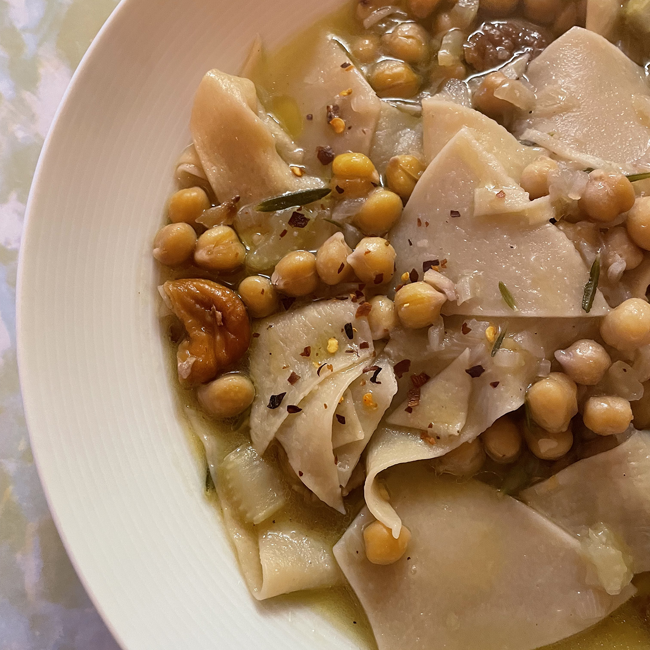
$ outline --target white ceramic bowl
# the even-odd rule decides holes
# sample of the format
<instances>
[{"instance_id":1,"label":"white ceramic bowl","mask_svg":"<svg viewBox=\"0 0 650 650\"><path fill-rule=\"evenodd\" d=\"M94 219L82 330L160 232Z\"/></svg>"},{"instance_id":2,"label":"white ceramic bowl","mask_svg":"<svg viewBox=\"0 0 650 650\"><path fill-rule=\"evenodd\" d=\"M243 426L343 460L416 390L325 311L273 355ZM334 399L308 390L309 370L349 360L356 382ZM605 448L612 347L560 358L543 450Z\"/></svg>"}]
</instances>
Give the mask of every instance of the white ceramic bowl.
<instances>
[{"instance_id":1,"label":"white ceramic bowl","mask_svg":"<svg viewBox=\"0 0 650 650\"><path fill-rule=\"evenodd\" d=\"M305 606L282 603L258 604L249 596L217 513L203 498L204 473L179 419L157 320L156 269L150 254L152 238L163 221L163 205L172 187L173 163L189 139L188 124L193 94L204 72L213 67L236 72L257 32L272 47L338 4L338 0L124 0L96 39L74 78L43 151L31 195L20 266L18 324L21 383L33 449L51 510L70 556L88 592L120 644L127 650L272 649L355 648L355 643Z\"/></svg>"}]
</instances>

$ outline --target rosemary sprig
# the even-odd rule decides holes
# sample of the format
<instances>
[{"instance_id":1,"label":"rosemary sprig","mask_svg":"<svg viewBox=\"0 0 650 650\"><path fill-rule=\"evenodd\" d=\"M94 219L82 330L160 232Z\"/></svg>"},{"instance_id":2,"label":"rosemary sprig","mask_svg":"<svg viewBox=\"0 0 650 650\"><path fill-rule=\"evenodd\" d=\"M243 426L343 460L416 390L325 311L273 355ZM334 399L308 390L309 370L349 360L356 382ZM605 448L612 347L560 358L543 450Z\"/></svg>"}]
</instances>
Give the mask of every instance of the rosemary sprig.
<instances>
[{"instance_id":1,"label":"rosemary sprig","mask_svg":"<svg viewBox=\"0 0 650 650\"><path fill-rule=\"evenodd\" d=\"M504 301L511 310L516 310L516 304L514 299L511 293L504 283L500 281L498 287L499 285L499 290Z\"/></svg>"},{"instance_id":2,"label":"rosemary sprig","mask_svg":"<svg viewBox=\"0 0 650 650\"><path fill-rule=\"evenodd\" d=\"M628 175L626 176L627 178L630 182L634 182L649 179L650 177L650 172L646 172L644 173L640 173Z\"/></svg>"},{"instance_id":3,"label":"rosemary sprig","mask_svg":"<svg viewBox=\"0 0 650 650\"><path fill-rule=\"evenodd\" d=\"M584 288L582 304L582 308L587 314L591 311L598 287L600 272L600 258L598 255L594 261L591 268L589 278Z\"/></svg>"},{"instance_id":4,"label":"rosemary sprig","mask_svg":"<svg viewBox=\"0 0 650 650\"><path fill-rule=\"evenodd\" d=\"M502 346L505 337L507 333L507 327L503 326L500 331L500 332L493 345L491 352L491 357L494 357Z\"/></svg>"},{"instance_id":5,"label":"rosemary sprig","mask_svg":"<svg viewBox=\"0 0 650 650\"><path fill-rule=\"evenodd\" d=\"M322 199L331 193L331 189L325 187L313 189L303 190L274 197L265 200L256 206L256 211L261 212L273 212L283 210L289 208L307 205Z\"/></svg>"}]
</instances>

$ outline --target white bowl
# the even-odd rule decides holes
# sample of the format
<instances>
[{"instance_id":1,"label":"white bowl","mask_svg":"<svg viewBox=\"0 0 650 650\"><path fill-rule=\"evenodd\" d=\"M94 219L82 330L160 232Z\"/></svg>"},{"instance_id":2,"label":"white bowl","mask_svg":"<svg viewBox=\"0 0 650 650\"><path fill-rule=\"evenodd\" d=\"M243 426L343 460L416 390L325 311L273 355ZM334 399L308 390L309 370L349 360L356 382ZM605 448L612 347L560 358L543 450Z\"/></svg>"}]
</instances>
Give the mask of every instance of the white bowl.
<instances>
[{"instance_id":1,"label":"white bowl","mask_svg":"<svg viewBox=\"0 0 650 650\"><path fill-rule=\"evenodd\" d=\"M258 605L248 594L217 512L203 497L204 472L177 413L168 360L157 321L156 269L150 254L152 238L163 221L163 206L172 186L174 162L189 139L188 123L193 94L204 72L213 67L236 72L257 32L272 47L338 4L338 0L238 0L124 0L96 39L74 78L42 153L32 191L20 264L18 322L21 383L33 450L52 513L72 560L93 601L121 645L127 650L263 649L355 648L358 644L302 604L279 602Z\"/></svg>"}]
</instances>

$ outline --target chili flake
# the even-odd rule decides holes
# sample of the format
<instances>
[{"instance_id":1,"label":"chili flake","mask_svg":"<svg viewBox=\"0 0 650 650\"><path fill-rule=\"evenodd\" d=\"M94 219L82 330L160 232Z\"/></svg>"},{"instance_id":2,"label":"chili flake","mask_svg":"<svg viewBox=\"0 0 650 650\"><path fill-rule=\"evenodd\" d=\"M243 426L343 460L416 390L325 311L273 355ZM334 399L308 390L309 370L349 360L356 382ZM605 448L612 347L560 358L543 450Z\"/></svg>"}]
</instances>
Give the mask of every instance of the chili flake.
<instances>
[{"instance_id":1,"label":"chili flake","mask_svg":"<svg viewBox=\"0 0 650 650\"><path fill-rule=\"evenodd\" d=\"M490 385L492 388L496 388L498 387L500 382L498 381L493 381L495 382L491 382Z\"/></svg>"},{"instance_id":2,"label":"chili flake","mask_svg":"<svg viewBox=\"0 0 650 650\"><path fill-rule=\"evenodd\" d=\"M480 365L477 365L465 370L465 372L473 378L477 378L481 376L485 371L484 367Z\"/></svg>"},{"instance_id":3,"label":"chili flake","mask_svg":"<svg viewBox=\"0 0 650 650\"><path fill-rule=\"evenodd\" d=\"M301 213L296 211L292 215L288 222L289 225L295 228L302 228L306 227L309 223L310 219Z\"/></svg>"},{"instance_id":4,"label":"chili flake","mask_svg":"<svg viewBox=\"0 0 650 650\"><path fill-rule=\"evenodd\" d=\"M461 215L459 211L455 210L451 210L450 213L450 217L453 218L457 218L461 217Z\"/></svg>"},{"instance_id":5,"label":"chili flake","mask_svg":"<svg viewBox=\"0 0 650 650\"><path fill-rule=\"evenodd\" d=\"M281 404L287 392L284 392L276 395L271 395L267 408L274 410L278 408Z\"/></svg>"},{"instance_id":6,"label":"chili flake","mask_svg":"<svg viewBox=\"0 0 650 650\"><path fill-rule=\"evenodd\" d=\"M291 414L295 414L301 412L302 410L301 408L296 405L288 405L287 408L287 412Z\"/></svg>"},{"instance_id":7,"label":"chili flake","mask_svg":"<svg viewBox=\"0 0 650 650\"><path fill-rule=\"evenodd\" d=\"M307 346L307 348L306 346L301 354L300 352L300 356L305 357L310 357L311 353L311 346Z\"/></svg>"},{"instance_id":8,"label":"chili flake","mask_svg":"<svg viewBox=\"0 0 650 650\"><path fill-rule=\"evenodd\" d=\"M353 327L351 323L346 323L344 327L344 330L346 335L348 339L352 340L354 336L354 331Z\"/></svg>"},{"instance_id":9,"label":"chili flake","mask_svg":"<svg viewBox=\"0 0 650 650\"><path fill-rule=\"evenodd\" d=\"M319 145L316 150L318 160L325 166L326 166L332 163L335 157L334 152L331 147L327 146L323 147Z\"/></svg>"},{"instance_id":10,"label":"chili flake","mask_svg":"<svg viewBox=\"0 0 650 650\"><path fill-rule=\"evenodd\" d=\"M419 280L419 276L418 272L414 269L412 269L409 275L409 280L410 278L411 282L416 282Z\"/></svg>"},{"instance_id":11,"label":"chili flake","mask_svg":"<svg viewBox=\"0 0 650 650\"><path fill-rule=\"evenodd\" d=\"M346 421L345 417L339 414L336 414L336 418L338 422L342 425L346 425Z\"/></svg>"},{"instance_id":12,"label":"chili flake","mask_svg":"<svg viewBox=\"0 0 650 650\"><path fill-rule=\"evenodd\" d=\"M425 384L429 381L430 377L427 373L423 372L417 375L411 375L411 381L414 387L419 388Z\"/></svg>"},{"instance_id":13,"label":"chili flake","mask_svg":"<svg viewBox=\"0 0 650 650\"><path fill-rule=\"evenodd\" d=\"M369 408L377 408L377 404L374 400L372 393L369 392L363 395L363 405Z\"/></svg>"},{"instance_id":14,"label":"chili flake","mask_svg":"<svg viewBox=\"0 0 650 650\"><path fill-rule=\"evenodd\" d=\"M394 372L398 379L401 379L403 375L409 371L411 363L411 360L405 359L396 364L394 367Z\"/></svg>"},{"instance_id":15,"label":"chili flake","mask_svg":"<svg viewBox=\"0 0 650 650\"><path fill-rule=\"evenodd\" d=\"M357 309L355 316L357 318L365 317L369 315L372 309L371 303L366 301L366 302L361 303Z\"/></svg>"},{"instance_id":16,"label":"chili flake","mask_svg":"<svg viewBox=\"0 0 650 650\"><path fill-rule=\"evenodd\" d=\"M285 229L280 233L279 237L280 239L286 236L289 230Z\"/></svg>"},{"instance_id":17,"label":"chili flake","mask_svg":"<svg viewBox=\"0 0 650 650\"><path fill-rule=\"evenodd\" d=\"M337 339L332 337L328 340L327 347L327 352L330 354L334 354L338 351L339 347L339 344Z\"/></svg>"},{"instance_id":18,"label":"chili flake","mask_svg":"<svg viewBox=\"0 0 650 650\"><path fill-rule=\"evenodd\" d=\"M384 280L384 276L383 273L378 273L374 280L374 284L377 285L382 284Z\"/></svg>"},{"instance_id":19,"label":"chili flake","mask_svg":"<svg viewBox=\"0 0 650 650\"><path fill-rule=\"evenodd\" d=\"M300 378L298 374L293 371L292 371L287 381L292 385L295 385Z\"/></svg>"},{"instance_id":20,"label":"chili flake","mask_svg":"<svg viewBox=\"0 0 650 650\"><path fill-rule=\"evenodd\" d=\"M466 322L463 322L461 328L462 334L466 335L470 333L472 331L470 327L468 326Z\"/></svg>"},{"instance_id":21,"label":"chili flake","mask_svg":"<svg viewBox=\"0 0 650 650\"><path fill-rule=\"evenodd\" d=\"M348 62L344 62L341 66L342 69L347 70L352 67L352 63Z\"/></svg>"},{"instance_id":22,"label":"chili flake","mask_svg":"<svg viewBox=\"0 0 650 650\"><path fill-rule=\"evenodd\" d=\"M361 343L359 347L361 348L359 349L368 349L369 347L369 343L364 341L364 342Z\"/></svg>"},{"instance_id":23,"label":"chili flake","mask_svg":"<svg viewBox=\"0 0 650 650\"><path fill-rule=\"evenodd\" d=\"M339 117L334 117L329 123L332 128L336 134L341 134L345 131L346 125L345 121Z\"/></svg>"},{"instance_id":24,"label":"chili flake","mask_svg":"<svg viewBox=\"0 0 650 650\"><path fill-rule=\"evenodd\" d=\"M382 383L378 381L377 380L378 376L380 373L382 369L381 367L376 367L376 369L370 380L371 383L379 385Z\"/></svg>"}]
</instances>

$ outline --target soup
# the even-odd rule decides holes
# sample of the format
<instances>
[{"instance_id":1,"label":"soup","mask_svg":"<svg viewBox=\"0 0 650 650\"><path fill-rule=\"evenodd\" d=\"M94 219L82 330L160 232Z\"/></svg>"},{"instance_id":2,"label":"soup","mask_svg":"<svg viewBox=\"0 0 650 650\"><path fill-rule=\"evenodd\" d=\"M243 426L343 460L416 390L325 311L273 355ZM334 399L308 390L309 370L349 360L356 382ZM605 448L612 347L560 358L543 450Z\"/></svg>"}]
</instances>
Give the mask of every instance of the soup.
<instances>
[{"instance_id":1,"label":"soup","mask_svg":"<svg viewBox=\"0 0 650 650\"><path fill-rule=\"evenodd\" d=\"M556 643L562 648L647 648L650 638L645 622L650 562L650 390L650 307L646 295L650 281L650 95L644 71L650 11L645 2L472 0L454 2L362 0L313 26L281 50L270 54L256 41L238 76L209 70L197 90L191 120L192 141L175 168L179 190L169 199L166 224L155 238L153 256L165 267L160 292L185 412L207 452L206 491L215 494L248 588L256 599L327 594L331 602L350 589L363 611L345 616L361 627L366 618L378 648L532 649Z\"/></svg>"}]
</instances>

